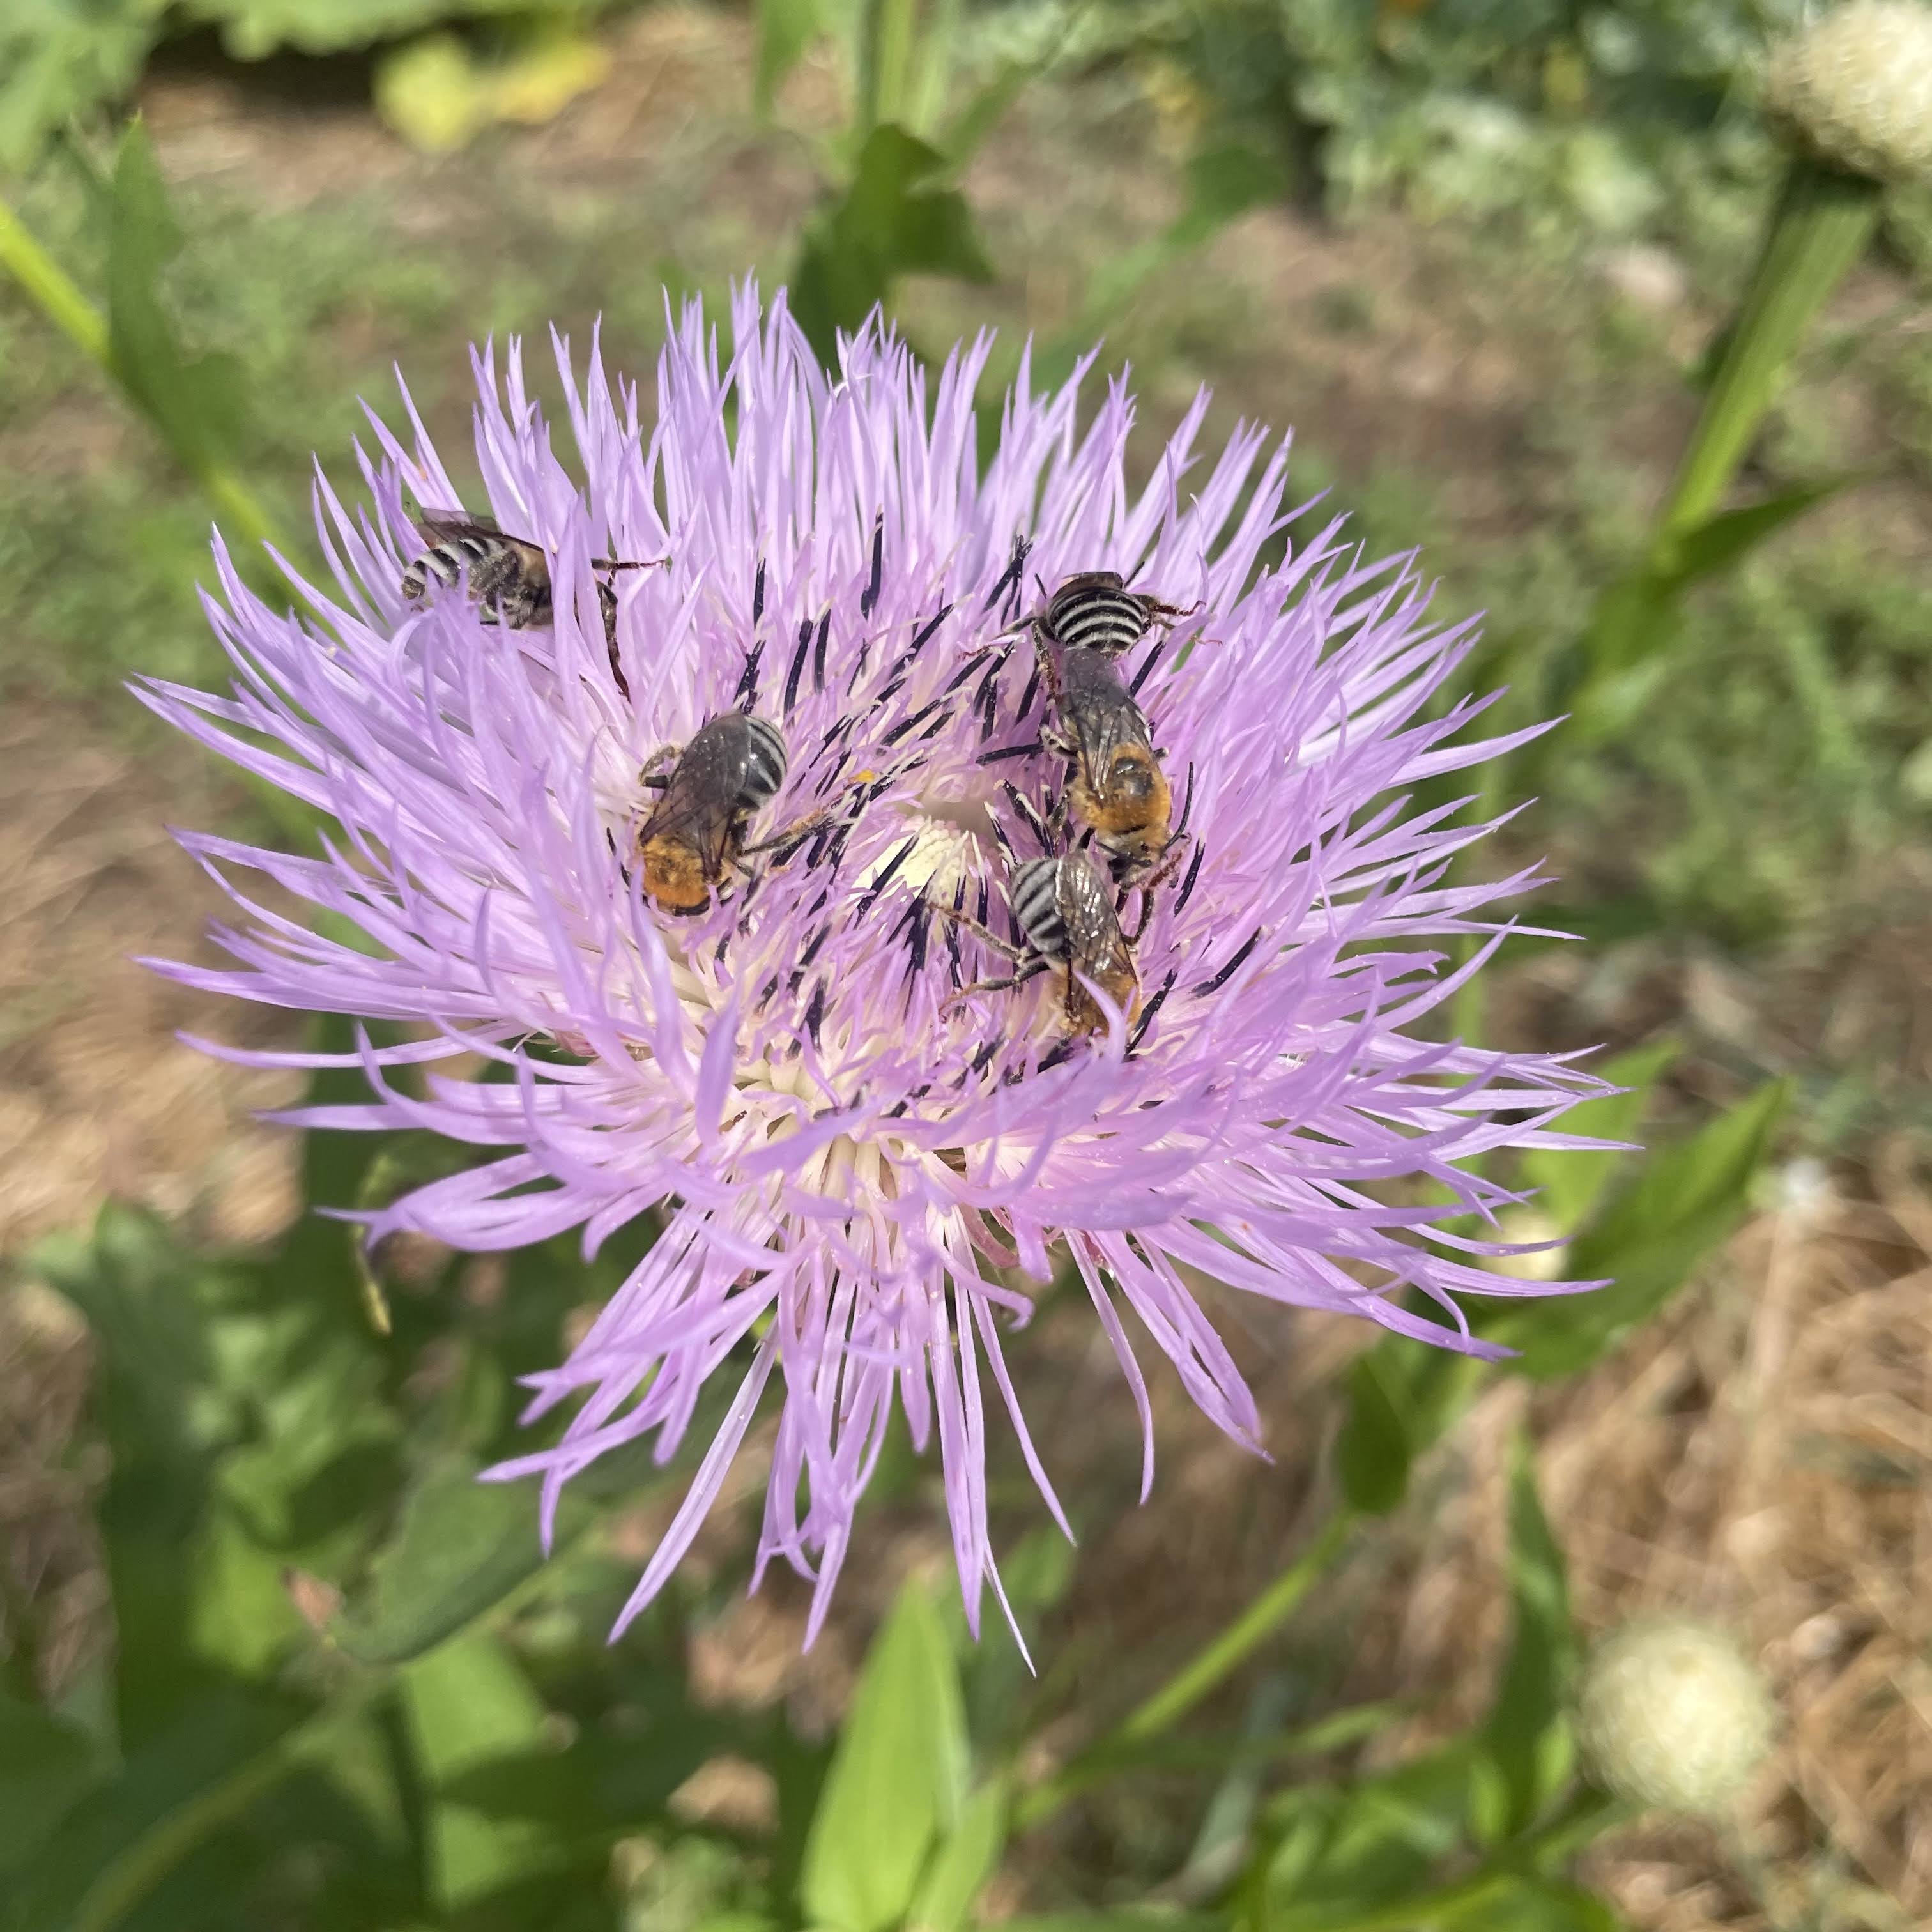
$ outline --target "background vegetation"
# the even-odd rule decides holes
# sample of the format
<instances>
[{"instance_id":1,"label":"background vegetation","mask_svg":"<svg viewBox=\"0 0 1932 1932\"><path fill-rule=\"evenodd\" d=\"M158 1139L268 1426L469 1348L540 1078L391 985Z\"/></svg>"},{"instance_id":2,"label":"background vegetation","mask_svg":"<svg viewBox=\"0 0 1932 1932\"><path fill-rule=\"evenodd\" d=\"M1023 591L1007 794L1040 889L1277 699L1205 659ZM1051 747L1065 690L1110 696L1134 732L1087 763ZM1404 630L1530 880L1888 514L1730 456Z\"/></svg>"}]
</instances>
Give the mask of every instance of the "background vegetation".
<instances>
[{"instance_id":1,"label":"background vegetation","mask_svg":"<svg viewBox=\"0 0 1932 1932\"><path fill-rule=\"evenodd\" d=\"M1924 1270L1932 213L1922 190L1886 198L1868 252L1807 340L1726 502L1786 507L1674 586L1642 652L1593 657L1604 598L1633 580L1784 164L1757 104L1756 55L1784 0L684 7L543 10L440 0L35 0L0 25L0 158L16 278L0 286L0 1925L871 1931L1029 1918L1064 1931L1450 1926L1904 1927L1932 1912ZM1152 446L1203 380L1216 410L1297 425L1301 475L1332 486L1373 548L1425 544L1446 610L1486 609L1485 670L1523 713L1582 699L1496 786L1540 795L1496 866L1550 851L1586 949L1522 944L1486 1006L1458 1018L1515 1043L1607 1042L1634 1090L1605 1127L1656 1151L1544 1165L1545 1206L1586 1271L1620 1285L1508 1338L1527 1353L1486 1376L1312 1317L1233 1336L1270 1419L1274 1467L1248 1466L1167 1401L1154 1502L1134 1509L1129 1406L1088 1352L1086 1324L1049 1296L1027 1364L1081 1550L1030 1530L1022 1474L1000 1478L1009 1569L1040 1676L1000 1634L967 1644L944 1586L935 1476L902 1454L868 1503L869 1560L809 1660L783 1580L742 1600L754 1510L737 1492L662 1606L619 1646L602 1639L682 1472L607 1467L540 1569L520 1493L469 1480L514 1435L515 1377L617 1279L618 1253L586 1270L566 1243L506 1264L392 1254L374 1285L340 1231L301 1205L393 1193L441 1152L410 1144L298 1148L249 1123L286 1084L196 1059L176 1026L286 1041L272 1016L213 1019L124 962L191 949L206 908L162 827L267 808L140 722L118 682L220 674L196 602L208 521L301 532L313 449L337 462L399 363L448 446L463 442L465 346L602 316L607 352L647 368L664 291L789 278L821 344L885 298L928 346L994 320L1052 368L1103 331L1131 359ZM1583 1640L1633 1610L1689 1608L1736 1627L1778 1691L1778 1753L1733 1814L1714 1824L1631 1816L1577 1769L1568 1698Z\"/></svg>"}]
</instances>

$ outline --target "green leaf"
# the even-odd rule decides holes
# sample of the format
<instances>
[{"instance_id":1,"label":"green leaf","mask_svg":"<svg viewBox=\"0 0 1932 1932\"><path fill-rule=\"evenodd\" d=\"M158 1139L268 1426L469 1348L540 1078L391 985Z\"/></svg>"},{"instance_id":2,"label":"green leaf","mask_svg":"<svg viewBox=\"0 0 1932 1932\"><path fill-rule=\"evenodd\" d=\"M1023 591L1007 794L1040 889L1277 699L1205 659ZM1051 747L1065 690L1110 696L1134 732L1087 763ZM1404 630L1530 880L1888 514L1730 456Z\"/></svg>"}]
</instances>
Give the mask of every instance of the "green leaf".
<instances>
[{"instance_id":1,"label":"green leaf","mask_svg":"<svg viewBox=\"0 0 1932 1932\"><path fill-rule=\"evenodd\" d=\"M889 123L873 129L860 151L852 182L844 196L808 224L792 284L792 310L821 360L832 365L838 332L856 330L877 305L887 300L896 278L908 273L940 274L975 283L992 282L994 274L974 230L969 207L959 192L937 184L947 164L940 152Z\"/></svg>"},{"instance_id":2,"label":"green leaf","mask_svg":"<svg viewBox=\"0 0 1932 1932\"><path fill-rule=\"evenodd\" d=\"M262 1772L304 1713L295 1702L240 1686L203 1684L176 1718L127 1755L115 1776L81 1799L10 1880L4 1894L8 1932L64 1932L70 1925L104 1932L166 1884L188 1855L236 1820L267 1787ZM172 1910L142 1923L183 1927L224 1922L204 1908L198 1922L185 1915L176 1892ZM225 1904L242 1874L224 1889Z\"/></svg>"},{"instance_id":3,"label":"green leaf","mask_svg":"<svg viewBox=\"0 0 1932 1932\"><path fill-rule=\"evenodd\" d=\"M1280 160L1247 144L1235 142L1221 145L1195 153L1185 164L1187 206L1168 231L1168 245L1176 252L1198 248L1232 221L1254 208L1278 202L1287 195L1290 183Z\"/></svg>"},{"instance_id":4,"label":"green leaf","mask_svg":"<svg viewBox=\"0 0 1932 1932\"><path fill-rule=\"evenodd\" d=\"M1502 1888L1485 1892L1478 1906L1457 1917L1454 1922L1483 1928L1483 1932L1625 1932L1624 1922L1605 1901L1579 1887L1548 1879L1525 1876L1512 1879Z\"/></svg>"},{"instance_id":5,"label":"green leaf","mask_svg":"<svg viewBox=\"0 0 1932 1932\"><path fill-rule=\"evenodd\" d=\"M1390 1360L1373 1346L1351 1364L1346 1384L1348 1409L1336 1442L1336 1468L1346 1498L1352 1508L1370 1514L1386 1514L1396 1506L1405 1496L1414 1445L1401 1406L1402 1394L1394 1384Z\"/></svg>"},{"instance_id":6,"label":"green leaf","mask_svg":"<svg viewBox=\"0 0 1932 1932\"><path fill-rule=\"evenodd\" d=\"M964 1796L968 1750L956 1667L940 1619L927 1592L916 1582L907 1585L873 1645L856 1686L806 1843L800 1890L808 1922L843 1932L878 1932L903 1917L914 1900L928 1851L936 1838L957 1826Z\"/></svg>"},{"instance_id":7,"label":"green leaf","mask_svg":"<svg viewBox=\"0 0 1932 1932\"><path fill-rule=\"evenodd\" d=\"M1510 1566L1514 1622L1512 1640L1484 1735L1489 1758L1499 1774L1503 1802L1496 1838L1512 1837L1534 1821L1568 1778L1574 1756L1567 1709L1577 1651L1569 1609L1565 1563L1540 1503L1529 1444L1520 1435L1513 1447L1510 1495Z\"/></svg>"},{"instance_id":8,"label":"green leaf","mask_svg":"<svg viewBox=\"0 0 1932 1932\"><path fill-rule=\"evenodd\" d=\"M1470 1780L1474 1756L1469 1739L1461 1738L1426 1756L1343 1786L1304 1784L1288 1787L1270 1803L1247 1889L1256 1904L1256 1919L1274 1932L1295 1932L1333 1924L1341 1912L1361 1911L1400 1899L1418 1887L1465 1843Z\"/></svg>"},{"instance_id":9,"label":"green leaf","mask_svg":"<svg viewBox=\"0 0 1932 1932\"><path fill-rule=\"evenodd\" d=\"M1852 472L1795 487L1753 505L1718 514L1693 529L1670 539L1658 573L1672 592L1732 566L1797 518L1849 487L1868 479L1865 473Z\"/></svg>"},{"instance_id":10,"label":"green leaf","mask_svg":"<svg viewBox=\"0 0 1932 1932\"><path fill-rule=\"evenodd\" d=\"M1628 1139L1634 1135L1650 1098L1650 1090L1675 1058L1678 1050L1676 1042L1665 1040L1617 1057L1597 1070L1604 1078L1628 1090L1585 1102L1570 1110L1561 1124L1564 1132L1612 1140ZM1520 1169L1524 1182L1541 1190L1538 1206L1558 1227L1570 1234L1582 1228L1618 1163L1629 1156L1611 1151L1530 1150L1522 1156Z\"/></svg>"},{"instance_id":11,"label":"green leaf","mask_svg":"<svg viewBox=\"0 0 1932 1932\"><path fill-rule=\"evenodd\" d=\"M1406 1337L1390 1337L1372 1346L1352 1364L1345 1383L1348 1406L1336 1443L1337 1472L1349 1504L1366 1514L1386 1514L1398 1506L1406 1494L1413 1462L1434 1442L1466 1400L1484 1371L1480 1362L1445 1351L1419 1347Z\"/></svg>"},{"instance_id":12,"label":"green leaf","mask_svg":"<svg viewBox=\"0 0 1932 1932\"><path fill-rule=\"evenodd\" d=\"M1024 1728L1027 1708L1040 1684L1011 1631L995 1625L977 1642L964 1640L964 1612L956 1598L947 1605L944 1616L962 1656L962 1672L970 1733L976 1748L989 1756L995 1754ZM1077 1552L1055 1526L1042 1524L1028 1533L1000 1565L1007 1601L1023 1630L1036 1628L1040 1618L1061 1601L1074 1580Z\"/></svg>"},{"instance_id":13,"label":"green leaf","mask_svg":"<svg viewBox=\"0 0 1932 1932\"><path fill-rule=\"evenodd\" d=\"M436 1795L427 1834L430 1890L445 1909L457 1910L533 1871L563 1862L556 1836L538 1822L485 1814L449 1794L459 1778L500 1760L522 1760L544 1734L544 1706L500 1638L478 1630L444 1645L415 1661L402 1676L402 1696L426 1783Z\"/></svg>"},{"instance_id":14,"label":"green leaf","mask_svg":"<svg viewBox=\"0 0 1932 1932\"><path fill-rule=\"evenodd\" d=\"M1792 1095L1790 1082L1768 1082L1683 1144L1652 1148L1636 1182L1610 1204L1571 1246L1570 1271L1579 1278L1610 1277L1610 1286L1587 1294L1506 1310L1481 1324L1484 1334L1522 1352L1514 1368L1538 1379L1568 1374L1590 1366L1661 1307L1732 1233L1745 1212L1752 1184Z\"/></svg>"},{"instance_id":15,"label":"green leaf","mask_svg":"<svg viewBox=\"0 0 1932 1932\"><path fill-rule=\"evenodd\" d=\"M19 1865L33 1853L81 1797L104 1776L106 1768L95 1744L81 1728L32 1705L0 1693L0 1874Z\"/></svg>"},{"instance_id":16,"label":"green leaf","mask_svg":"<svg viewBox=\"0 0 1932 1932\"><path fill-rule=\"evenodd\" d=\"M375 1559L368 1588L349 1602L329 1627L332 1636L348 1654L367 1664L397 1664L420 1656L476 1617L540 1567L544 1560L531 1491L525 1486L479 1483L476 1462L465 1456L439 1459L423 1473L405 1499L395 1537Z\"/></svg>"},{"instance_id":17,"label":"green leaf","mask_svg":"<svg viewBox=\"0 0 1932 1932\"><path fill-rule=\"evenodd\" d=\"M230 356L188 357L162 299L160 278L183 244L145 128L137 118L123 136L114 171L106 276L111 357L117 377L190 472L200 472L233 448L244 422L239 365Z\"/></svg>"},{"instance_id":18,"label":"green leaf","mask_svg":"<svg viewBox=\"0 0 1932 1932\"><path fill-rule=\"evenodd\" d=\"M943 1840L920 1886L908 1919L909 1932L958 1932L980 1892L996 1871L1006 1842L1011 1796L1004 1780L995 1780L977 1789L967 1800L957 1823Z\"/></svg>"}]
</instances>

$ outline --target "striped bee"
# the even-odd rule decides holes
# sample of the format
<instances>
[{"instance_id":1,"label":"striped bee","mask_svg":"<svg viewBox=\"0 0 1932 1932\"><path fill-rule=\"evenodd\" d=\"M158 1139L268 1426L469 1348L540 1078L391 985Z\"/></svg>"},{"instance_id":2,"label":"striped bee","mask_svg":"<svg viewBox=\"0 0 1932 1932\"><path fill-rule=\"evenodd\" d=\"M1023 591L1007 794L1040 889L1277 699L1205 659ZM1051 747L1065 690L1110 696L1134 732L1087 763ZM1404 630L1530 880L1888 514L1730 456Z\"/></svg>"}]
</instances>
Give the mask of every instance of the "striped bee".
<instances>
[{"instance_id":1,"label":"striped bee","mask_svg":"<svg viewBox=\"0 0 1932 1932\"><path fill-rule=\"evenodd\" d=\"M1010 989L1048 970L1061 976L1063 1028L1071 1038L1105 1030L1107 1016L1075 973L1082 973L1114 1000L1130 1024L1141 1009L1134 948L1146 922L1130 940L1120 926L1112 891L1102 873L1083 853L1028 860L1013 872L1008 887L1008 906L1024 945L1004 941L964 913L935 902L932 910L970 930L1015 964L1016 971L1005 978L981 981L952 995L948 1007L980 993Z\"/></svg>"},{"instance_id":2,"label":"striped bee","mask_svg":"<svg viewBox=\"0 0 1932 1932\"><path fill-rule=\"evenodd\" d=\"M553 590L548 556L539 544L502 531L490 518L439 514L420 518L418 526L428 548L409 565L400 580L403 596L411 603L423 601L432 581L446 589L455 587L466 572L470 594L479 604L482 622L495 623L500 608L505 627L518 631L547 622L553 616ZM613 678L626 699L631 695L619 658L616 632L617 603L614 587L600 576L597 587ZM592 566L600 573L652 567L656 562L599 559Z\"/></svg>"},{"instance_id":3,"label":"striped bee","mask_svg":"<svg viewBox=\"0 0 1932 1932\"><path fill-rule=\"evenodd\" d=\"M1070 646L1054 656L1048 648L1040 652L1045 677L1060 728L1042 729L1040 744L1069 764L1068 804L1108 856L1118 882L1136 882L1159 867L1170 847L1171 790L1154 748L1148 720L1119 676L1112 657L1094 649Z\"/></svg>"},{"instance_id":4,"label":"striped bee","mask_svg":"<svg viewBox=\"0 0 1932 1932\"><path fill-rule=\"evenodd\" d=\"M640 773L641 783L662 794L638 829L637 838L646 892L663 908L679 914L698 913L709 904L712 890L745 856L793 842L825 815L819 812L755 846L742 842L751 816L776 794L786 774L789 753L782 731L768 720L733 710L708 719L681 751L670 747L656 754ZM652 766L670 761L668 774L654 774Z\"/></svg>"},{"instance_id":5,"label":"striped bee","mask_svg":"<svg viewBox=\"0 0 1932 1932\"><path fill-rule=\"evenodd\" d=\"M1118 657L1139 642L1156 623L1170 624L1190 613L1147 594L1128 592L1120 573L1103 570L1078 573L1065 578L1028 621L1036 632L1069 650L1088 650L1108 657Z\"/></svg>"}]
</instances>

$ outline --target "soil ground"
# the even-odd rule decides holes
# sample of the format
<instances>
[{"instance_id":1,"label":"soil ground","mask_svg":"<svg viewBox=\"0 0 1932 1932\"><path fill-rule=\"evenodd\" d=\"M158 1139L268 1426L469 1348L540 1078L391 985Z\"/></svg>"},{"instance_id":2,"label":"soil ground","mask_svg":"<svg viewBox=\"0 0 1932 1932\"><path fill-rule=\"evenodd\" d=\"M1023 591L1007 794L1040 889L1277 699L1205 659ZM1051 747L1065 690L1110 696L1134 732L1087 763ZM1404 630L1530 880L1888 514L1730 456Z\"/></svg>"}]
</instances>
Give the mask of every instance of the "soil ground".
<instances>
[{"instance_id":1,"label":"soil ground","mask_svg":"<svg viewBox=\"0 0 1932 1932\"><path fill-rule=\"evenodd\" d=\"M1732 1832L1689 1825L1634 1830L1600 1852L1597 1875L1640 1928L1906 1926L1932 1918L1932 1200L1906 1105L1931 1081L1925 856L1894 845L1840 902L1868 911L1745 964L1697 948L1627 950L1612 969L1547 961L1522 970L1493 1024L1546 1043L1633 1040L1670 1022L1689 1042L1681 1097L1725 1099L1759 1070L1879 1064L1895 1118L1847 1160L1799 1163L1676 1311L1580 1384L1532 1402L1520 1384L1498 1388L1433 1459L1420 1500L1344 1574L1327 1624L1294 1640L1312 1669L1354 1621L1349 1690L1480 1706L1502 1636L1503 1446L1526 1407L1584 1622L1598 1629L1655 1607L1728 1621L1771 1674L1787 1719L1777 1754ZM204 1058L175 1037L182 1027L262 1042L292 1036L281 1016L221 1010L135 968L132 956L204 956L216 899L165 832L245 808L194 754L129 730L109 704L40 693L10 704L0 737L0 1246L16 1257L110 1195L149 1202L224 1241L268 1235L295 1210L290 1142L250 1120L284 1085ZM1531 282L1488 279L1463 237L1389 218L1348 230L1274 209L1251 216L1127 322L1154 435L1205 378L1220 392L1215 414L1294 423L1375 520L1400 521L1406 477L1418 512L1459 543L1514 543L1547 508L1566 458L1546 434L1551 397L1576 387L1574 349L1612 299L1610 281L1574 267ZM1359 1338L1320 1319L1269 1322L1227 1310L1271 1427L1272 1466L1243 1458L1169 1391L1153 1501L1128 1508L1138 1457L1132 1411L1105 1348L1070 1310L1042 1318L1028 1379L1048 1461L1096 1521L1072 1598L1049 1634L1081 1677L1149 1683L1247 1598L1293 1548L1334 1409L1311 1395ZM628 28L610 81L548 128L499 137L480 164L490 184L516 183L510 230L538 210L583 227L584 258L554 306L578 330L597 297L598 248L637 244L706 278L753 260L772 272L814 187L802 148L752 122L742 26L708 13L668 8ZM398 227L510 275L470 163L416 157L352 101L303 104L228 74L188 68L153 82L146 104L168 177L292 208L373 192L400 209ZM1078 227L1090 256L1147 236L1172 212L1170 167L1144 127L1046 94L988 147L969 185L1007 277L986 299L919 287L907 310L922 340L991 313L1049 336L1077 312L1080 291L1054 239ZM89 1614L86 1550L70 1534L74 1478L63 1464L84 1351L43 1304L16 1300L0 1329L0 1514L41 1582ZM998 1906L1042 1905L1172 1842L1173 1823L1131 1797L1058 1828L1004 1880ZM797 1603L782 1585L734 1613L715 1639L729 1688L765 1696L799 1687ZM5 439L9 460L56 472L118 462L132 430L84 387ZM1639 480L1655 477L1688 417L1684 395L1662 384L1598 408L1598 428ZM1669 260L1622 264L1654 348L1688 354L1710 319ZM1924 558L1924 500L1882 488L1859 511L1897 556ZM405 346L412 369L441 360L452 380L433 398L448 423L470 319L446 315ZM808 1670L833 1695L866 1623L856 1577L853 1612ZM644 209L631 237L608 232L608 202L620 190ZM824 76L806 70L790 105L808 123ZM915 1561L929 1538L908 1526L898 1562ZM1848 438L1870 434L1847 391Z\"/></svg>"}]
</instances>

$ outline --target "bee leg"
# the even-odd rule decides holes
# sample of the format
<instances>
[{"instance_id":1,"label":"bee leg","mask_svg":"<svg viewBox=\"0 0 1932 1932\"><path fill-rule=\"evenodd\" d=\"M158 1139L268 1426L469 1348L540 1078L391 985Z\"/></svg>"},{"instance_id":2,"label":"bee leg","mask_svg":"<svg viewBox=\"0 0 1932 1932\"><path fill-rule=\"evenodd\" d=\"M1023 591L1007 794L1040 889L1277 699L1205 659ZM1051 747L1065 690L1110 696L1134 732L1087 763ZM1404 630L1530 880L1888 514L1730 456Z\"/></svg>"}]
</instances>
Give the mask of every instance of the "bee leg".
<instances>
[{"instance_id":1,"label":"bee leg","mask_svg":"<svg viewBox=\"0 0 1932 1932\"><path fill-rule=\"evenodd\" d=\"M1036 658L1048 698L1057 714L1060 710L1062 693L1062 686L1058 664L1045 631L1036 626L1034 637Z\"/></svg>"},{"instance_id":2,"label":"bee leg","mask_svg":"<svg viewBox=\"0 0 1932 1932\"><path fill-rule=\"evenodd\" d=\"M1070 763L1076 762L1076 753L1072 742L1060 732L1050 728L1042 727L1040 734L1040 746L1047 752Z\"/></svg>"},{"instance_id":3,"label":"bee leg","mask_svg":"<svg viewBox=\"0 0 1932 1932\"><path fill-rule=\"evenodd\" d=\"M1025 950L1000 938L976 919L955 908L928 900L932 912L974 934L985 944L1018 964L1031 957Z\"/></svg>"},{"instance_id":4,"label":"bee leg","mask_svg":"<svg viewBox=\"0 0 1932 1932\"><path fill-rule=\"evenodd\" d=\"M593 560L593 570L614 572L627 570L646 569L668 566L674 561L669 555L658 559L646 560L599 559Z\"/></svg>"},{"instance_id":5,"label":"bee leg","mask_svg":"<svg viewBox=\"0 0 1932 1932\"><path fill-rule=\"evenodd\" d=\"M640 784L652 789L664 790L670 782L669 776L660 776L668 765L674 765L680 754L680 747L666 746L660 748L647 758L640 769L639 776Z\"/></svg>"},{"instance_id":6,"label":"bee leg","mask_svg":"<svg viewBox=\"0 0 1932 1932\"><path fill-rule=\"evenodd\" d=\"M831 808L826 806L804 816L777 834L755 843L736 848L736 856L740 859L771 850L797 842L821 825L831 814Z\"/></svg>"},{"instance_id":7,"label":"bee leg","mask_svg":"<svg viewBox=\"0 0 1932 1932\"><path fill-rule=\"evenodd\" d=\"M1012 989L1026 983L1037 975L1049 970L1051 962L1037 954L1026 960L1019 970L1007 977L975 982L949 997L941 1010L949 1014L966 1000L979 994Z\"/></svg>"},{"instance_id":8,"label":"bee leg","mask_svg":"<svg viewBox=\"0 0 1932 1932\"><path fill-rule=\"evenodd\" d=\"M1151 920L1157 890L1171 878L1178 866L1180 858L1192 842L1192 835L1184 832L1170 841L1162 857L1144 878L1132 882L1127 890L1138 890L1142 895L1141 917L1129 940L1130 948L1138 945Z\"/></svg>"},{"instance_id":9,"label":"bee leg","mask_svg":"<svg viewBox=\"0 0 1932 1932\"><path fill-rule=\"evenodd\" d=\"M1149 600L1148 612L1150 620L1169 626L1196 614L1205 608L1202 601L1197 599L1196 602L1184 608L1156 601Z\"/></svg>"}]
</instances>

